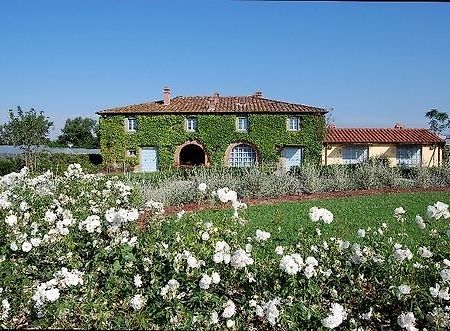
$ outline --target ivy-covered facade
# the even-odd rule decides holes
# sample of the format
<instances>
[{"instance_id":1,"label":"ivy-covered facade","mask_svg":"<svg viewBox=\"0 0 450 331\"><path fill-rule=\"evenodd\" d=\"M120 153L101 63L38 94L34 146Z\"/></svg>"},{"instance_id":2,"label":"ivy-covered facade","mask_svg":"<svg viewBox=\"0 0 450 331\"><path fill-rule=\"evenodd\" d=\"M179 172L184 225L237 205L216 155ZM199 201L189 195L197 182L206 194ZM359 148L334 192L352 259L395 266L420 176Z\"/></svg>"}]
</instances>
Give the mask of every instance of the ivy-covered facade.
<instances>
[{"instance_id":1,"label":"ivy-covered facade","mask_svg":"<svg viewBox=\"0 0 450 331\"><path fill-rule=\"evenodd\" d=\"M178 166L202 165L207 166L219 165L242 166L265 163L279 163L284 168L303 162L311 162L320 163L325 129L324 109L320 108L272 100L263 98L259 92L252 96L238 97L222 97L217 94L211 97L177 97L170 100L170 90L164 89L163 100L154 102L104 110L97 113L100 117L100 137L101 151L104 162L112 166L132 165L136 171L152 171Z\"/></svg>"}]
</instances>

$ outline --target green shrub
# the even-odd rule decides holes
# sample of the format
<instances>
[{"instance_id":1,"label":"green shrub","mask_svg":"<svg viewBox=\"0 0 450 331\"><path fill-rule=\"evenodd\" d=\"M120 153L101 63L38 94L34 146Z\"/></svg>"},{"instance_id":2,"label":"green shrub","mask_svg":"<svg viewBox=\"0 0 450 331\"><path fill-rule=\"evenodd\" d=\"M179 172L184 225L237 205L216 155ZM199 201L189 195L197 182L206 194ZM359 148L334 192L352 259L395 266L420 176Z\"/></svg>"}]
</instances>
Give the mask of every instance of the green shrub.
<instances>
[{"instance_id":1,"label":"green shrub","mask_svg":"<svg viewBox=\"0 0 450 331\"><path fill-rule=\"evenodd\" d=\"M14 172L18 172L19 170L25 166L25 162L22 158L18 157L9 157L5 158L0 158L0 176L3 176L9 173Z\"/></svg>"}]
</instances>

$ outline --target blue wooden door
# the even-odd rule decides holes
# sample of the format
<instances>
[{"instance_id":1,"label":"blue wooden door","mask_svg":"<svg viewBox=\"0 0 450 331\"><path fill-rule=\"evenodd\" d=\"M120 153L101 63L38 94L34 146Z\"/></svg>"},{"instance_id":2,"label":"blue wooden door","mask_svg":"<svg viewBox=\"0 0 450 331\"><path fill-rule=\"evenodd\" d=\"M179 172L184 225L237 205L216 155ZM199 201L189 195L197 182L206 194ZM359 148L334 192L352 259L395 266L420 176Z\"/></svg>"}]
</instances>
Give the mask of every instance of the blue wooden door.
<instances>
[{"instance_id":1,"label":"blue wooden door","mask_svg":"<svg viewBox=\"0 0 450 331\"><path fill-rule=\"evenodd\" d=\"M154 147L143 147L142 146L140 155L141 157L140 163L141 165L141 171L144 172L152 172L157 171L157 155L156 148Z\"/></svg>"},{"instance_id":2,"label":"blue wooden door","mask_svg":"<svg viewBox=\"0 0 450 331\"><path fill-rule=\"evenodd\" d=\"M285 165L286 171L289 171L291 167L296 166L300 166L302 162L303 158L303 148L301 147L297 147L293 146L291 147L286 147L282 149L282 153L281 154L285 161Z\"/></svg>"}]
</instances>

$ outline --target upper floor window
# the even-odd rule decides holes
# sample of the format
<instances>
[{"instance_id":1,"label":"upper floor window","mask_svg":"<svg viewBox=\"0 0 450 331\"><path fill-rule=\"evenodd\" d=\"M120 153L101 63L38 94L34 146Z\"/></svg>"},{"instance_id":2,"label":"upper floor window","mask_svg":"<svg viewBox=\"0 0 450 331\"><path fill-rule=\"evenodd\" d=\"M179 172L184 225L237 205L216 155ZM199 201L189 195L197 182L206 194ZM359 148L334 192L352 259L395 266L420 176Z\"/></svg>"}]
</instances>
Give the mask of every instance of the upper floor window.
<instances>
[{"instance_id":1,"label":"upper floor window","mask_svg":"<svg viewBox=\"0 0 450 331\"><path fill-rule=\"evenodd\" d=\"M300 118L298 117L288 117L288 121L287 126L289 131L299 131L300 129Z\"/></svg>"},{"instance_id":2,"label":"upper floor window","mask_svg":"<svg viewBox=\"0 0 450 331\"><path fill-rule=\"evenodd\" d=\"M244 116L239 116L241 117L237 117L236 124L236 130L239 131L247 131L248 129L248 117Z\"/></svg>"},{"instance_id":3,"label":"upper floor window","mask_svg":"<svg viewBox=\"0 0 450 331\"><path fill-rule=\"evenodd\" d=\"M342 159L344 164L353 164L360 163L367 160L368 152L368 147L366 146L344 146L342 149Z\"/></svg>"},{"instance_id":4,"label":"upper floor window","mask_svg":"<svg viewBox=\"0 0 450 331\"><path fill-rule=\"evenodd\" d=\"M129 149L131 150L127 150L127 156L130 157L137 157L137 151L133 149Z\"/></svg>"},{"instance_id":5,"label":"upper floor window","mask_svg":"<svg viewBox=\"0 0 450 331\"><path fill-rule=\"evenodd\" d=\"M256 160L257 156L256 151L252 146L245 144L239 144L232 149L230 155L229 160L229 164L234 167L241 167L252 166L256 164Z\"/></svg>"},{"instance_id":6,"label":"upper floor window","mask_svg":"<svg viewBox=\"0 0 450 331\"><path fill-rule=\"evenodd\" d=\"M398 165L409 166L417 166L421 165L421 146L419 145L399 145L396 150L396 154L397 162Z\"/></svg>"},{"instance_id":7,"label":"upper floor window","mask_svg":"<svg viewBox=\"0 0 450 331\"><path fill-rule=\"evenodd\" d=\"M197 122L197 118L195 117L188 117L186 120L186 130L190 132L195 132L197 129L198 124Z\"/></svg>"},{"instance_id":8,"label":"upper floor window","mask_svg":"<svg viewBox=\"0 0 450 331\"><path fill-rule=\"evenodd\" d=\"M127 131L136 131L137 129L137 119L134 117L129 117L131 118L127 118Z\"/></svg>"}]
</instances>

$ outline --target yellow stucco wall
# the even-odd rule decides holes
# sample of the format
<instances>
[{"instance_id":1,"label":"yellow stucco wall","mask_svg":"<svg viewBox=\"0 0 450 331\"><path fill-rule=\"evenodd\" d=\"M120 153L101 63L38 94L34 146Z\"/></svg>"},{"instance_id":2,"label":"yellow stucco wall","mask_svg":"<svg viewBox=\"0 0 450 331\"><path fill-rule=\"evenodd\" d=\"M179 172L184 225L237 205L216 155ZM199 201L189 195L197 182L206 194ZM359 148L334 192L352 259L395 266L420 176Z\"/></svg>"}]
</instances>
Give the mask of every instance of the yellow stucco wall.
<instances>
[{"instance_id":1,"label":"yellow stucco wall","mask_svg":"<svg viewBox=\"0 0 450 331\"><path fill-rule=\"evenodd\" d=\"M422 146L422 165L425 166L438 166L443 163L442 162L442 148L439 146L433 147L435 148L430 148L430 146Z\"/></svg>"},{"instance_id":2,"label":"yellow stucco wall","mask_svg":"<svg viewBox=\"0 0 450 331\"><path fill-rule=\"evenodd\" d=\"M397 163L396 154L396 145L380 145L368 145L368 157L374 157L378 156L383 157L389 159L389 164L394 167ZM442 150L441 146L437 146L432 149L431 150L430 145L423 145L422 148L422 166L439 166L442 162ZM322 164L325 165L342 164L342 148L344 145L337 144L333 145L330 145L322 150Z\"/></svg>"},{"instance_id":3,"label":"yellow stucco wall","mask_svg":"<svg viewBox=\"0 0 450 331\"><path fill-rule=\"evenodd\" d=\"M335 164L342 164L342 156L341 158L342 152L342 146L340 145L332 145L328 147L331 149L325 148L324 147L324 151L323 155L327 155L325 156L327 157L322 159L322 164L332 165Z\"/></svg>"},{"instance_id":4,"label":"yellow stucco wall","mask_svg":"<svg viewBox=\"0 0 450 331\"><path fill-rule=\"evenodd\" d=\"M370 145L369 148L368 157L378 157L387 158L389 161L390 166L395 166L397 162L396 155L396 149L395 145Z\"/></svg>"}]
</instances>

